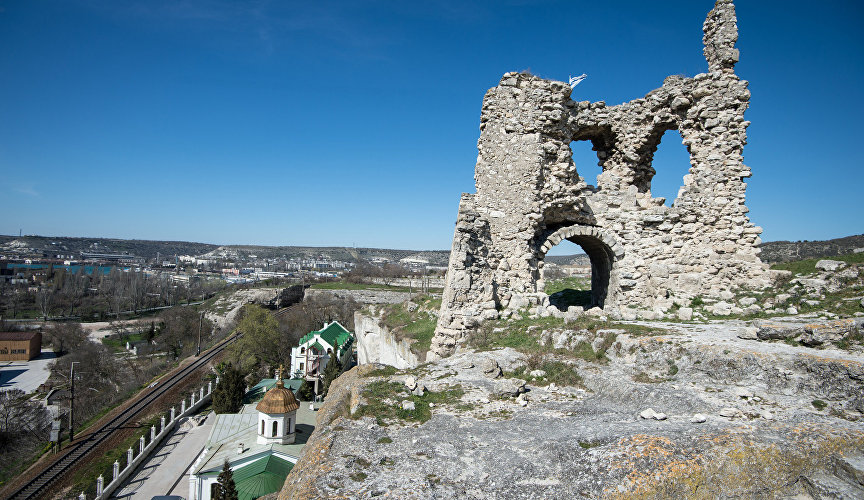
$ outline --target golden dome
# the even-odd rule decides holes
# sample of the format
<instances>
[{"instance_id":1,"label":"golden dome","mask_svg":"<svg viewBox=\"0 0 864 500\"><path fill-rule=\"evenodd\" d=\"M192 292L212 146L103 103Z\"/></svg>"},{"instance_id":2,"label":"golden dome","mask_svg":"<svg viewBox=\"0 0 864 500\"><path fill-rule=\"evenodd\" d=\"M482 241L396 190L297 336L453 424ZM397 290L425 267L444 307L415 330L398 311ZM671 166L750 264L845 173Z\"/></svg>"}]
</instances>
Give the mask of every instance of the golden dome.
<instances>
[{"instance_id":1,"label":"golden dome","mask_svg":"<svg viewBox=\"0 0 864 500\"><path fill-rule=\"evenodd\" d=\"M266 394L256 407L258 411L269 414L283 414L295 411L299 408L299 404L291 390L285 388L281 380L279 380L275 387L266 392Z\"/></svg>"}]
</instances>

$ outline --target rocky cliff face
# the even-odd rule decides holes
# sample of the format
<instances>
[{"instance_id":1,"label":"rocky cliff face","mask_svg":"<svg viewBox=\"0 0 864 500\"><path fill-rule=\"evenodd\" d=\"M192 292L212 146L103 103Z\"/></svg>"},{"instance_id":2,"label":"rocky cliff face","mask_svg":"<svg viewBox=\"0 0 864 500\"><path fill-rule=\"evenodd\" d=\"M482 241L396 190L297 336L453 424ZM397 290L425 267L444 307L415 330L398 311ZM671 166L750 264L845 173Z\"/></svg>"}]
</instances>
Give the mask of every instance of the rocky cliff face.
<instances>
[{"instance_id":1,"label":"rocky cliff face","mask_svg":"<svg viewBox=\"0 0 864 500\"><path fill-rule=\"evenodd\" d=\"M414 368L420 363L418 356L411 349L411 341L407 339L400 340L385 326L381 324L378 317L358 311L354 315L355 334L357 338L357 346L358 364L378 363L395 367L399 369Z\"/></svg>"},{"instance_id":2,"label":"rocky cliff face","mask_svg":"<svg viewBox=\"0 0 864 500\"><path fill-rule=\"evenodd\" d=\"M760 328L739 320L704 324L654 324L663 330L650 336L602 329L594 340L584 330L554 327L531 329L538 346L530 356L505 347L484 351L463 350L450 357L410 370L397 371L369 365L353 369L335 381L304 454L288 478L280 498L367 498L375 496L398 498L760 498L862 498L864 492L864 352L857 343L845 350L829 347L817 349L779 341L758 341ZM593 343L599 355L588 361L564 355L571 344ZM846 337L860 336L860 325L851 321Z\"/></svg>"},{"instance_id":3,"label":"rocky cliff face","mask_svg":"<svg viewBox=\"0 0 864 500\"><path fill-rule=\"evenodd\" d=\"M321 296L331 296L339 299L355 301L360 304L394 304L404 302L410 299L411 295L407 292L403 292L384 290L377 290L371 289L367 290L315 289L311 288L306 290L306 296L310 297Z\"/></svg>"}]
</instances>

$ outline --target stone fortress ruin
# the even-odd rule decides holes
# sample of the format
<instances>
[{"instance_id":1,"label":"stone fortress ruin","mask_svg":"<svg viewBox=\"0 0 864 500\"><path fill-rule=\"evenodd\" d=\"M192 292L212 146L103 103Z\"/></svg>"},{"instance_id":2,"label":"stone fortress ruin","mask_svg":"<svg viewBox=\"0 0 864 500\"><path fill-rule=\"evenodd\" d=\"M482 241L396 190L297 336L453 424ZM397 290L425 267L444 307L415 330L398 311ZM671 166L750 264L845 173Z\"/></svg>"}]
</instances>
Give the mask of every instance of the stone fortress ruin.
<instances>
[{"instance_id":1,"label":"stone fortress ruin","mask_svg":"<svg viewBox=\"0 0 864 500\"><path fill-rule=\"evenodd\" d=\"M591 261L591 303L612 318L661 317L675 304L685 305L696 296L731 299L733 290L766 288L770 283L768 268L758 258L761 229L748 221L744 181L752 172L741 160L748 122L743 118L750 96L746 82L737 78L733 67L739 59L735 10L731 0L718 0L704 23L704 53L710 71L693 77L671 76L643 98L610 107L603 102L572 101L570 85L522 73L508 73L484 96L475 176L476 194L462 194L441 309L429 357L449 356L469 331L485 320L503 317L526 307L541 315L553 314L541 274L548 250L566 239L581 246ZM651 194L652 158L665 131L678 130L690 155L690 168L671 207ZM588 184L572 160L571 141L590 141L602 169L596 187Z\"/></svg>"}]
</instances>

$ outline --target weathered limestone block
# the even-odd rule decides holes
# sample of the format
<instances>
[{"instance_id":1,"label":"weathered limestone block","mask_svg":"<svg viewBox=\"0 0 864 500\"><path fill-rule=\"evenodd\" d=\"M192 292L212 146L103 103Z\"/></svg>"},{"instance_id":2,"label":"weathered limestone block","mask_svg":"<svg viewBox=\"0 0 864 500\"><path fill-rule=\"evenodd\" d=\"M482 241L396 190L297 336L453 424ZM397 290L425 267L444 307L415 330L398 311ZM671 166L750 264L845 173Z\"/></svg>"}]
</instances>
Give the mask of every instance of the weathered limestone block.
<instances>
[{"instance_id":1,"label":"weathered limestone block","mask_svg":"<svg viewBox=\"0 0 864 500\"><path fill-rule=\"evenodd\" d=\"M476 194L462 195L442 304L430 357L450 355L469 330L487 320L529 307L536 316L569 316L550 307L541 273L546 252L566 239L583 247L591 262L591 307L610 317L663 317L674 299L679 305L697 296L729 300L741 290L770 287L772 275L758 257L761 229L748 221L744 179L752 174L742 157L748 123L743 117L751 96L746 83L735 76L737 29L734 5L728 0L718 0L703 26L703 42L708 71L691 78L672 76L644 97L617 106L571 100L571 88L563 82L545 80L526 73L508 73L484 96L475 170ZM690 153L690 169L674 202L668 207L651 193L652 160L664 132L677 129ZM594 180L581 176L585 166L573 164L570 146L572 141L590 141L603 172ZM739 314L745 311L736 304L714 304L715 314Z\"/></svg>"}]
</instances>

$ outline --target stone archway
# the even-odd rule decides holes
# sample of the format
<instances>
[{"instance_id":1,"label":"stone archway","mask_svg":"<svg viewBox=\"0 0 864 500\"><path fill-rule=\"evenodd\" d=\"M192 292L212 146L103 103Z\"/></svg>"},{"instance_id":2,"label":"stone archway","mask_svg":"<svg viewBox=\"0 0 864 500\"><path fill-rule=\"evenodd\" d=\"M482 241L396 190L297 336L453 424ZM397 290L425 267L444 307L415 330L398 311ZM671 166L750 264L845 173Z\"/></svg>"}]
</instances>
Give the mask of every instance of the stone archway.
<instances>
[{"instance_id":1,"label":"stone archway","mask_svg":"<svg viewBox=\"0 0 864 500\"><path fill-rule=\"evenodd\" d=\"M568 240L580 246L588 256L591 263L591 306L603 307L608 302L615 302L618 290L617 279L613 280L613 271L616 261L624 257L624 249L611 234L598 227L577 224L563 227L550 234L540 246L538 250L538 260L542 260L549 250L563 241Z\"/></svg>"}]
</instances>

